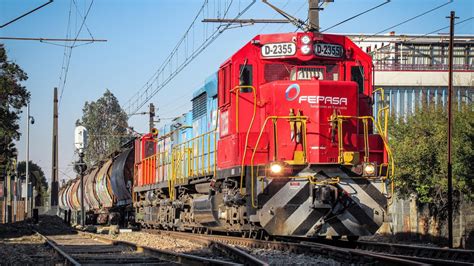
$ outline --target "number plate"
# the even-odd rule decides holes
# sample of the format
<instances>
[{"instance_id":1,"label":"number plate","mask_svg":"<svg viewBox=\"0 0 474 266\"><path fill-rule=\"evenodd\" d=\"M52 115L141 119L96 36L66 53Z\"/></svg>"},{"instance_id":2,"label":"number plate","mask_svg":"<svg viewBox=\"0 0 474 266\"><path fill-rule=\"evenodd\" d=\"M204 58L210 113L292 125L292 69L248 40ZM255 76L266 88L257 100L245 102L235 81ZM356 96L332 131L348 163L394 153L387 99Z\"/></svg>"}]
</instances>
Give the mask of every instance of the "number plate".
<instances>
[{"instance_id":1,"label":"number plate","mask_svg":"<svg viewBox=\"0 0 474 266\"><path fill-rule=\"evenodd\" d=\"M261 53L263 57L273 57L290 56L294 55L296 52L296 45L293 43L273 43L271 44L265 44L261 49Z\"/></svg>"},{"instance_id":2,"label":"number plate","mask_svg":"<svg viewBox=\"0 0 474 266\"><path fill-rule=\"evenodd\" d=\"M314 49L315 55L319 56L330 57L342 57L343 55L343 47L339 45L328 44L322 43L317 43L314 45Z\"/></svg>"}]
</instances>

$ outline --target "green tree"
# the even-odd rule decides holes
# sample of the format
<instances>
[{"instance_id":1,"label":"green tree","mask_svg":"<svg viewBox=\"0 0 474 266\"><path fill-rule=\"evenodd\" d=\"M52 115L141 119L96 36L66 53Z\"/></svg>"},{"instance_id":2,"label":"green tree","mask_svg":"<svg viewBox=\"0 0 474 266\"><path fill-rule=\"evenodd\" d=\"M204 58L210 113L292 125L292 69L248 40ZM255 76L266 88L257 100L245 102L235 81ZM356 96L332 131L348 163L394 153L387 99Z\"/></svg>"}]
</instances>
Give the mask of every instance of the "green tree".
<instances>
[{"instance_id":1,"label":"green tree","mask_svg":"<svg viewBox=\"0 0 474 266\"><path fill-rule=\"evenodd\" d=\"M22 84L20 83L28 79L27 75L18 65L13 62L9 61L3 44L0 44L0 176L3 175L5 169L9 161L14 155L17 152L13 141L18 140L20 136L18 122L22 107L25 107L30 98L30 94Z\"/></svg>"},{"instance_id":2,"label":"green tree","mask_svg":"<svg viewBox=\"0 0 474 266\"><path fill-rule=\"evenodd\" d=\"M435 109L431 106L430 108L423 108L405 119L392 120L390 141L396 164L396 172L395 181L397 192L400 197L406 198L411 195L415 195L421 205L427 206L434 217L444 219L447 213L447 113L440 108ZM474 197L474 114L472 106L464 106L462 110L453 112L454 119L453 130L453 151L452 155L453 169L454 203L457 209L461 200L472 201Z\"/></svg>"},{"instance_id":3,"label":"green tree","mask_svg":"<svg viewBox=\"0 0 474 266\"><path fill-rule=\"evenodd\" d=\"M38 196L35 198L36 206L42 206L42 204L47 197L48 185L45 175L41 167L31 161L29 163L30 181L35 188ZM18 163L18 173L23 181L26 177L26 161L22 161Z\"/></svg>"},{"instance_id":4,"label":"green tree","mask_svg":"<svg viewBox=\"0 0 474 266\"><path fill-rule=\"evenodd\" d=\"M127 133L128 123L128 118L126 113L120 106L116 97L107 89L102 97L94 102L86 102L83 108L83 114L82 119L77 121L75 125L82 125L86 127L88 131L88 145L85 150L85 161L90 166L96 164L105 156L119 149L122 144L129 139L129 134Z\"/></svg>"}]
</instances>

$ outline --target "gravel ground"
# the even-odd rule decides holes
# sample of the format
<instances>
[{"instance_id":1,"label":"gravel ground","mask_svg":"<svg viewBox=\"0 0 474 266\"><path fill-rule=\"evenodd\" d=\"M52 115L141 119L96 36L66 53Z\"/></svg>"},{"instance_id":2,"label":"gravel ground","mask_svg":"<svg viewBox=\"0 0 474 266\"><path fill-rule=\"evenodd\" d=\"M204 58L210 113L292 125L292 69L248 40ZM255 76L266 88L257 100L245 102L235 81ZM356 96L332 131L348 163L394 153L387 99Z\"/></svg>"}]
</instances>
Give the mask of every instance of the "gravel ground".
<instances>
[{"instance_id":1,"label":"gravel ground","mask_svg":"<svg viewBox=\"0 0 474 266\"><path fill-rule=\"evenodd\" d=\"M412 245L424 246L431 247L442 247L442 245L436 244L427 239L417 239L413 236L412 238L408 237L395 236L387 235L376 234L372 236L366 236L360 237L360 239L358 240L365 241L380 242L387 243L391 243L407 245L407 244Z\"/></svg>"},{"instance_id":2,"label":"gravel ground","mask_svg":"<svg viewBox=\"0 0 474 266\"><path fill-rule=\"evenodd\" d=\"M219 259L223 259L220 255L214 253L206 247L196 243L186 240L173 238L163 234L154 234L139 232L133 232L131 233L121 233L117 235L107 235L106 237L116 240L129 241L141 245L156 248L200 256L205 256L209 258ZM250 249L246 247L237 247L266 262L272 265L339 265L341 264L331 259L324 258L316 255L297 254L289 252L264 249Z\"/></svg>"},{"instance_id":3,"label":"gravel ground","mask_svg":"<svg viewBox=\"0 0 474 266\"><path fill-rule=\"evenodd\" d=\"M181 253L188 253L197 251L204 248L203 245L186 240L172 238L172 237L160 234L153 234L141 232L133 232L129 233L121 233L117 235L104 235L105 237L116 240L122 241L126 241L131 242L136 244L153 248Z\"/></svg>"},{"instance_id":4,"label":"gravel ground","mask_svg":"<svg viewBox=\"0 0 474 266\"><path fill-rule=\"evenodd\" d=\"M12 238L0 239L0 251L1 265L15 265L52 264L58 259L54 251L46 246L43 239L38 235L30 235L32 236L27 236Z\"/></svg>"},{"instance_id":5,"label":"gravel ground","mask_svg":"<svg viewBox=\"0 0 474 266\"><path fill-rule=\"evenodd\" d=\"M334 260L322 257L317 255L297 254L286 251L273 250L263 249L250 249L246 247L238 247L263 261L267 262L271 265L342 265Z\"/></svg>"},{"instance_id":6,"label":"gravel ground","mask_svg":"<svg viewBox=\"0 0 474 266\"><path fill-rule=\"evenodd\" d=\"M0 265L51 265L58 261L59 258L53 250L47 246L42 238L33 231L39 228L48 226L48 232L55 232L62 231L66 232L70 230L62 222L59 218L53 217L42 216L39 224L37 225L30 224L28 221L24 221L11 224L0 224Z\"/></svg>"},{"instance_id":7,"label":"gravel ground","mask_svg":"<svg viewBox=\"0 0 474 266\"><path fill-rule=\"evenodd\" d=\"M209 258L210 259L225 260L229 261L229 259L221 254L214 252L213 250L202 244L183 239L178 239L167 235L161 234L156 234L141 232L132 232L130 233L122 233L118 234L112 233L104 236L111 239L116 240L131 242L138 245L149 247L161 250L169 251Z\"/></svg>"}]
</instances>

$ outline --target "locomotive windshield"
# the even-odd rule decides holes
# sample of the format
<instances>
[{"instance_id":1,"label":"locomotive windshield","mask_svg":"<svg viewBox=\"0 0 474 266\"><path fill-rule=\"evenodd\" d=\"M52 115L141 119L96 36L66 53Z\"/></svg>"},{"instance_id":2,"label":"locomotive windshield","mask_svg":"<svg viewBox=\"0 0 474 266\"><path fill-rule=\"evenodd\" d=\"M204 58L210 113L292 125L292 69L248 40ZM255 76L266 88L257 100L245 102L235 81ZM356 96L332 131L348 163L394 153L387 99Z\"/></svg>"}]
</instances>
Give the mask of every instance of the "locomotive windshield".
<instances>
[{"instance_id":1,"label":"locomotive windshield","mask_svg":"<svg viewBox=\"0 0 474 266\"><path fill-rule=\"evenodd\" d=\"M339 69L337 65L326 65L322 66L314 65L307 65L301 66L278 63L272 63L270 64L266 64L264 68L264 77L266 82L270 82L280 80L290 80L294 81L299 80L339 80Z\"/></svg>"}]
</instances>

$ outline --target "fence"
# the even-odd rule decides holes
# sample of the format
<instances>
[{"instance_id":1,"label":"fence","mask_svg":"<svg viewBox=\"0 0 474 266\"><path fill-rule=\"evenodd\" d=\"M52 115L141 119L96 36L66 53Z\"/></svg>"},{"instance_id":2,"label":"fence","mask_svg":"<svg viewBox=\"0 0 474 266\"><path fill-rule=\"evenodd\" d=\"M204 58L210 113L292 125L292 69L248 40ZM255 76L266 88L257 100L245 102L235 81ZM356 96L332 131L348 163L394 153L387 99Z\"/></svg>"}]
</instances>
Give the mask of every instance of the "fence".
<instances>
[{"instance_id":1,"label":"fence","mask_svg":"<svg viewBox=\"0 0 474 266\"><path fill-rule=\"evenodd\" d=\"M389 209L391 216L391 222L384 224L378 233L394 236L402 240L412 239L413 240L419 240L432 241L436 243L447 243L447 222L443 223L435 219L429 214L429 210L417 204L416 198L408 199L396 199ZM453 227L453 231L454 247L460 246L468 248L474 248L474 206L467 203L462 203L454 216Z\"/></svg>"},{"instance_id":2,"label":"fence","mask_svg":"<svg viewBox=\"0 0 474 266\"><path fill-rule=\"evenodd\" d=\"M4 200L0 200L0 223L14 222L23 221L25 218L25 202L24 200L20 200L16 202L16 207L13 201L10 203L13 205L6 205Z\"/></svg>"}]
</instances>

